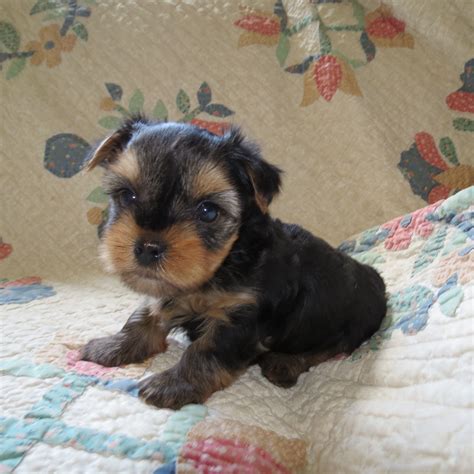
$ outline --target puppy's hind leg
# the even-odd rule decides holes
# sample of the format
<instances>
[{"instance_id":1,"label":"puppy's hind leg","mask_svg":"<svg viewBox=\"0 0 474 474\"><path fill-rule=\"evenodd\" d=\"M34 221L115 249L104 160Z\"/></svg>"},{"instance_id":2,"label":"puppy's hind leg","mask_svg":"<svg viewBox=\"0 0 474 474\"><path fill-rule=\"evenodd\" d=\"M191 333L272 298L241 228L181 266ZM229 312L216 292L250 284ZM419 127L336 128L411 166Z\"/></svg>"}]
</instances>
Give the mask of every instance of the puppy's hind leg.
<instances>
[{"instance_id":1,"label":"puppy's hind leg","mask_svg":"<svg viewBox=\"0 0 474 474\"><path fill-rule=\"evenodd\" d=\"M112 336L95 339L91 340L82 348L81 355L82 360L93 362L104 366L111 367L132 363L138 363L143 361L153 355L165 351L167 346L166 341L167 331L163 328L159 315L154 314L150 308L145 306L136 310L131 316L120 332Z\"/></svg>"},{"instance_id":2,"label":"puppy's hind leg","mask_svg":"<svg viewBox=\"0 0 474 474\"><path fill-rule=\"evenodd\" d=\"M315 366L330 359L341 352L340 346L338 346L321 352L313 353L310 352L297 354L290 354L274 352L268 352L260 356L257 362L261 368L262 375L275 385L285 388L289 388L296 385L299 375L307 371L313 366Z\"/></svg>"}]
</instances>

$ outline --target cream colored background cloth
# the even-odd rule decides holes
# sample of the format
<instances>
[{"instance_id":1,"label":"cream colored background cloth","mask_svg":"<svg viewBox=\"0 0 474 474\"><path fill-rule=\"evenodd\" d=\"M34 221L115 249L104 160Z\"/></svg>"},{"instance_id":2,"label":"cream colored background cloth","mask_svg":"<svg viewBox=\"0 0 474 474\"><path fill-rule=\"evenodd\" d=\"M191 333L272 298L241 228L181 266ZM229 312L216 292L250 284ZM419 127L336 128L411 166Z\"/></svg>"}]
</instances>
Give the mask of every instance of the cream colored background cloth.
<instances>
[{"instance_id":1,"label":"cream colored background cloth","mask_svg":"<svg viewBox=\"0 0 474 474\"><path fill-rule=\"evenodd\" d=\"M405 32L413 37L413 47L378 47L372 62L353 71L362 96L354 96L338 90L328 103L321 97L308 107L300 107L303 91L303 75L286 73L276 58L276 46L254 44L238 48L240 36L248 31L234 24L249 13L238 7L244 3L217 1L79 1L79 5L90 9L89 17L76 17L88 30L87 42L78 38L60 53L61 63L49 68L45 57L40 65L33 65L31 56L18 76L5 80L10 61L4 61L1 84L2 118L0 184L0 235L15 246L15 253L3 265L8 265L8 278L32 273L58 277L76 273L81 268L95 266L96 230L85 217L93 206L86 198L99 183L99 172L85 176L80 173L69 179L60 178L46 171L43 163L46 140L59 133L72 133L92 144L110 131L97 123L105 116L121 114L100 110L107 93L104 83L118 83L123 89L122 103L126 106L136 88L144 92L144 109L150 113L160 98L168 109L170 120L182 118L174 100L181 88L191 97L191 109L197 105L195 94L203 81L212 89L213 102L223 104L236 113L222 120L203 113L197 118L213 121L231 121L241 125L262 146L265 157L285 169L284 192L273 205L273 215L301 224L334 244L354 233L426 204L413 192L397 166L401 153L412 145L415 134L425 130L437 141L448 134L455 144L460 163L473 165L473 133L454 130L451 120L458 115L446 106L446 96L461 86L459 76L473 52L473 1L410 0L385 2L393 9L392 16L405 24ZM20 36L19 52L34 47L43 27L56 23L61 26L63 18L47 20L50 10L30 15L34 0L2 0L0 19L13 24ZM351 4L331 3L317 6L305 1L285 2L290 23L295 23L318 8L327 24L354 24ZM296 64L320 48L316 22L290 38L291 46L284 67ZM357 32L329 32L334 47L355 59L364 60ZM272 13L273 2L247 2L254 9ZM366 15L381 6L377 0L361 0ZM67 35L78 36L72 28Z\"/></svg>"}]
</instances>

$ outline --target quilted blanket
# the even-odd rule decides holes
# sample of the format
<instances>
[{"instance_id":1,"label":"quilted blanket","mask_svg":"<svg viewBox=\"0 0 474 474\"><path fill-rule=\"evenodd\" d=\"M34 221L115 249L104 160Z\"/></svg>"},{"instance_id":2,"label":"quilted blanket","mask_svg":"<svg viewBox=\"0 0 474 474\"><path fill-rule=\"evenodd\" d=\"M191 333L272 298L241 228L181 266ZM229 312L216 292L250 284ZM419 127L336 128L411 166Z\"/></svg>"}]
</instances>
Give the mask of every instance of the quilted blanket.
<instances>
[{"instance_id":1,"label":"quilted blanket","mask_svg":"<svg viewBox=\"0 0 474 474\"><path fill-rule=\"evenodd\" d=\"M473 472L473 303L474 68L472 0L177 0L0 0L0 471L31 472L301 472L316 473L410 471L415 472ZM137 304L137 298L101 271L97 257L97 229L108 213L98 170L86 175L80 171L92 144L109 133L127 116L141 111L158 120L192 123L220 135L234 122L260 144L265 157L285 170L283 194L272 206L273 215L301 225L380 270L387 281L391 310L380 331L354 354L337 358L305 373L296 387L285 391L269 384L254 366L227 390L215 394L205 405L188 406L176 412L148 407L136 397L136 382L145 375L169 367L178 360L187 341L172 338L169 351L141 365L106 368L78 360L78 347L89 339L117 331Z\"/></svg>"},{"instance_id":2,"label":"quilted blanket","mask_svg":"<svg viewBox=\"0 0 474 474\"><path fill-rule=\"evenodd\" d=\"M30 277L0 283L2 314L0 453L0 465L3 472L213 472L285 473L292 472L473 472L473 413L474 263L474 186L439 202L366 231L343 243L341 248L363 262L374 265L386 279L389 295L389 312L380 330L353 354L344 355L320 365L300 377L297 387L285 390L276 387L262 377L255 365L228 389L214 394L205 405L189 405L176 412L150 407L137 399L137 380L151 372L164 370L177 362L186 342L172 338L169 350L143 364L109 368L78 360L78 347L92 337L117 331L127 318L136 299L112 280L101 276L86 282L51 283ZM3 242L2 257L8 261L12 246Z\"/></svg>"}]
</instances>

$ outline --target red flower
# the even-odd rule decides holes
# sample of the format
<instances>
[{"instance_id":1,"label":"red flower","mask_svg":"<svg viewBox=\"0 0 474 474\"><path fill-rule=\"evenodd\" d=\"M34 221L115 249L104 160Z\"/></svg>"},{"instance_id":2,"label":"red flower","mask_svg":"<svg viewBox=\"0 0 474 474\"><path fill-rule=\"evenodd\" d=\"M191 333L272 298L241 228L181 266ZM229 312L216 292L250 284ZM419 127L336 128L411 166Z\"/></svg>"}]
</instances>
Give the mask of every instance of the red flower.
<instances>
[{"instance_id":1,"label":"red flower","mask_svg":"<svg viewBox=\"0 0 474 474\"><path fill-rule=\"evenodd\" d=\"M246 30L250 32L254 32L266 36L272 36L280 34L280 24L278 20L274 18L256 14L249 14L238 20L234 24L238 27Z\"/></svg>"},{"instance_id":2,"label":"red flower","mask_svg":"<svg viewBox=\"0 0 474 474\"><path fill-rule=\"evenodd\" d=\"M246 31L239 37L239 47L255 44L260 44L269 46L273 46L278 43L280 34L280 19L271 13L262 12L246 8L245 10L245 15L234 23L234 25Z\"/></svg>"},{"instance_id":3,"label":"red flower","mask_svg":"<svg viewBox=\"0 0 474 474\"><path fill-rule=\"evenodd\" d=\"M462 112L474 113L474 93L470 92L461 91L457 91L448 95L446 99L446 103L450 109L455 110Z\"/></svg>"},{"instance_id":4,"label":"red flower","mask_svg":"<svg viewBox=\"0 0 474 474\"><path fill-rule=\"evenodd\" d=\"M381 5L380 7L366 15L365 19L366 23L366 32L372 42L376 45L382 47L404 47L413 48L414 44L414 39L410 34L405 32L405 22L402 21L394 17L390 8L385 5Z\"/></svg>"},{"instance_id":5,"label":"red flower","mask_svg":"<svg viewBox=\"0 0 474 474\"><path fill-rule=\"evenodd\" d=\"M337 90L341 90L346 93L359 96L362 95L351 67L341 59L335 56L329 55L324 55L313 65L308 69L305 75L304 94L301 105L305 106L312 103L321 96L327 101L331 101Z\"/></svg>"},{"instance_id":6,"label":"red flower","mask_svg":"<svg viewBox=\"0 0 474 474\"><path fill-rule=\"evenodd\" d=\"M208 130L208 131L217 135L223 135L230 126L230 123L226 122L215 122L207 121L194 118L190 123L201 128Z\"/></svg>"},{"instance_id":7,"label":"red flower","mask_svg":"<svg viewBox=\"0 0 474 474\"><path fill-rule=\"evenodd\" d=\"M0 260L1 260L9 256L13 250L11 244L5 243L4 244L1 238L0 239Z\"/></svg>"}]
</instances>

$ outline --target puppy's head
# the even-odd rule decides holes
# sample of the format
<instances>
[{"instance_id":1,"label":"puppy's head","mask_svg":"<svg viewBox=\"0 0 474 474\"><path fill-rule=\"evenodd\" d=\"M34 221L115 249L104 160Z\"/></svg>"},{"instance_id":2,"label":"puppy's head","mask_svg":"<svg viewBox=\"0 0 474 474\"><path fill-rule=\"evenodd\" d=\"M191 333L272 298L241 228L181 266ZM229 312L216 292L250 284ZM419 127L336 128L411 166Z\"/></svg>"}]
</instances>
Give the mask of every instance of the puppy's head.
<instances>
[{"instance_id":1,"label":"puppy's head","mask_svg":"<svg viewBox=\"0 0 474 474\"><path fill-rule=\"evenodd\" d=\"M108 270L119 275L125 283L138 292L154 296L170 295L195 289L210 280L231 250L234 243L238 238L244 215L249 212L266 213L268 204L279 190L280 183L279 170L263 160L254 146L246 143L237 129L221 137L189 125L171 123L159 124L139 118L127 122L99 145L88 163L88 170L100 165L105 168L104 189L110 197L109 215L101 234L101 255Z\"/></svg>"}]
</instances>

